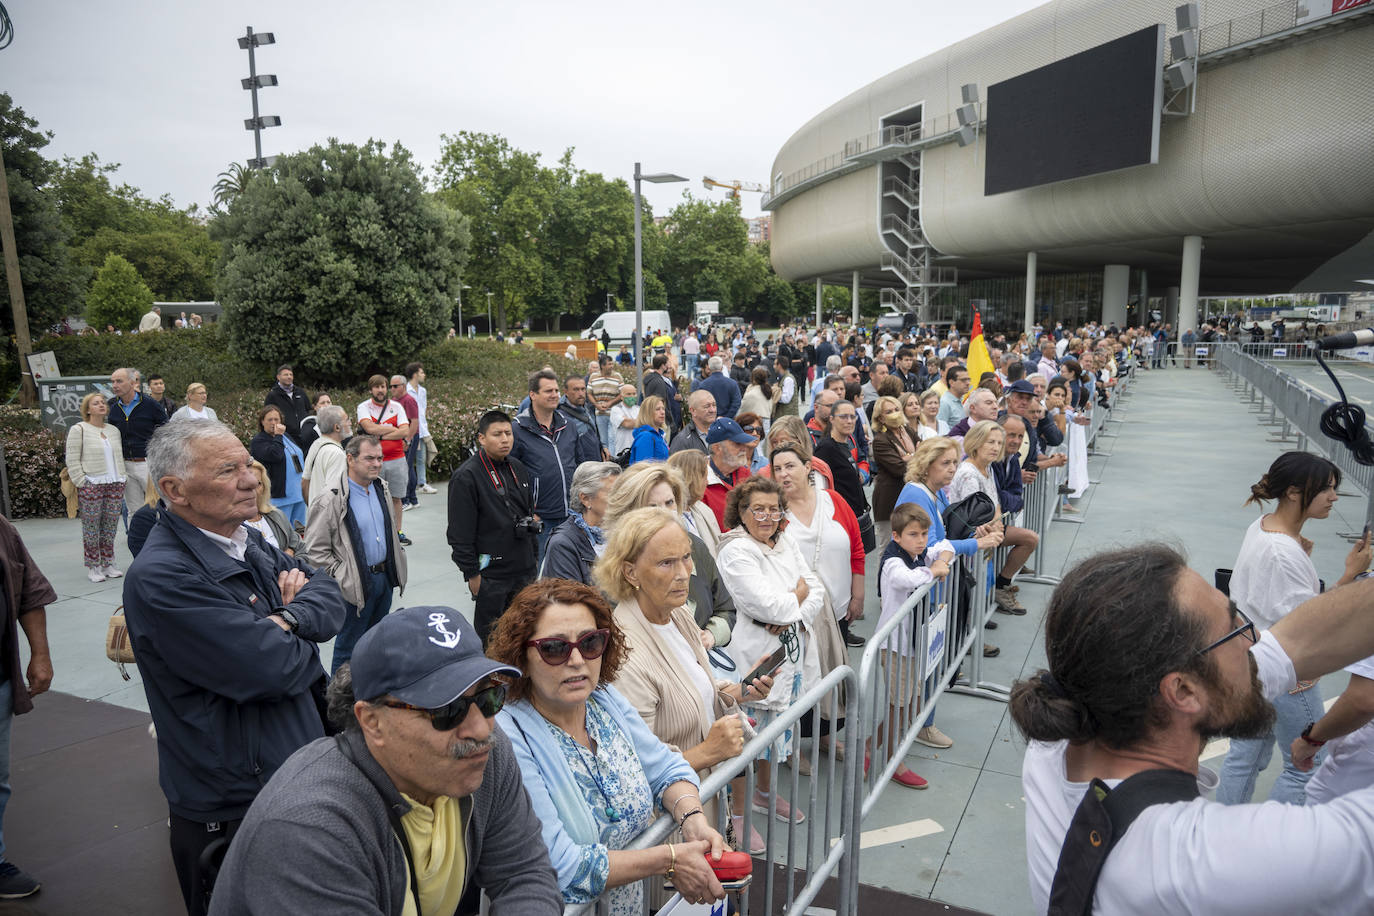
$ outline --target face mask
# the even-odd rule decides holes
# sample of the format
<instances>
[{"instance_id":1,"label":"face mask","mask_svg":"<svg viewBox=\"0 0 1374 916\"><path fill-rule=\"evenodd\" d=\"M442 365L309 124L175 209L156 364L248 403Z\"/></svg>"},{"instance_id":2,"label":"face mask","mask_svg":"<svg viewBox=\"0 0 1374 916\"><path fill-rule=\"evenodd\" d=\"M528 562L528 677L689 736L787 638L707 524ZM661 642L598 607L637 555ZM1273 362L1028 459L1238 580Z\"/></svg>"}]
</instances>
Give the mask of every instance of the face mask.
<instances>
[{"instance_id":1,"label":"face mask","mask_svg":"<svg viewBox=\"0 0 1374 916\"><path fill-rule=\"evenodd\" d=\"M625 397L623 403L628 406L635 406L638 400L637 396L631 396Z\"/></svg>"}]
</instances>

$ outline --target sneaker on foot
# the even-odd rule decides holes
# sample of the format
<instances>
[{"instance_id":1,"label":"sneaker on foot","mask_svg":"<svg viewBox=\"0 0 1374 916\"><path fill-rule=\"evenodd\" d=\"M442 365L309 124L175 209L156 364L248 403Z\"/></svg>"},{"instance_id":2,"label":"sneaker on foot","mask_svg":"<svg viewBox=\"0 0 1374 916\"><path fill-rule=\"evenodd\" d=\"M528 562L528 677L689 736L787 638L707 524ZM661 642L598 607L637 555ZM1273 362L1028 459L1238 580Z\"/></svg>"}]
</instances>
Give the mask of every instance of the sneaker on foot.
<instances>
[{"instance_id":1,"label":"sneaker on foot","mask_svg":"<svg viewBox=\"0 0 1374 916\"><path fill-rule=\"evenodd\" d=\"M757 829L751 826L747 846L743 849L751 855L760 855L766 852L767 847L763 838ZM743 830L744 816L734 815L732 819L737 846L744 846L739 837Z\"/></svg>"},{"instance_id":2,"label":"sneaker on foot","mask_svg":"<svg viewBox=\"0 0 1374 916\"><path fill-rule=\"evenodd\" d=\"M900 785L915 789L926 789L928 785L928 781L909 769L904 771L900 770L892 775L892 780Z\"/></svg>"},{"instance_id":3,"label":"sneaker on foot","mask_svg":"<svg viewBox=\"0 0 1374 916\"><path fill-rule=\"evenodd\" d=\"M437 489L427 484L420 488L420 492L429 495L433 495L438 493Z\"/></svg>"},{"instance_id":4,"label":"sneaker on foot","mask_svg":"<svg viewBox=\"0 0 1374 916\"><path fill-rule=\"evenodd\" d=\"M920 729L916 736L916 741L930 747L943 749L952 747L953 741L936 727L932 725Z\"/></svg>"},{"instance_id":5,"label":"sneaker on foot","mask_svg":"<svg viewBox=\"0 0 1374 916\"><path fill-rule=\"evenodd\" d=\"M398 533L398 539L399 543L404 546L411 546L413 542L403 533Z\"/></svg>"},{"instance_id":6,"label":"sneaker on foot","mask_svg":"<svg viewBox=\"0 0 1374 916\"><path fill-rule=\"evenodd\" d=\"M994 595L997 611L1016 616L1021 616L1027 613L1026 608L1019 603L1014 592L1002 587L996 587Z\"/></svg>"},{"instance_id":7,"label":"sneaker on foot","mask_svg":"<svg viewBox=\"0 0 1374 916\"><path fill-rule=\"evenodd\" d=\"M983 657L988 658L996 657L1000 655L1000 648L986 643L983 648Z\"/></svg>"},{"instance_id":8,"label":"sneaker on foot","mask_svg":"<svg viewBox=\"0 0 1374 916\"><path fill-rule=\"evenodd\" d=\"M403 503L402 508L403 511L409 511L413 509L418 507L418 503Z\"/></svg>"},{"instance_id":9,"label":"sneaker on foot","mask_svg":"<svg viewBox=\"0 0 1374 916\"><path fill-rule=\"evenodd\" d=\"M94 583L100 583L106 581L106 576L98 569L88 569L87 575L89 580Z\"/></svg>"},{"instance_id":10,"label":"sneaker on foot","mask_svg":"<svg viewBox=\"0 0 1374 916\"><path fill-rule=\"evenodd\" d=\"M866 639L855 633L851 632L844 636L844 641L848 647L853 648L863 647L866 643Z\"/></svg>"},{"instance_id":11,"label":"sneaker on foot","mask_svg":"<svg viewBox=\"0 0 1374 916\"><path fill-rule=\"evenodd\" d=\"M106 578L119 578L123 576L123 573L116 567L112 565L108 565L102 570Z\"/></svg>"},{"instance_id":12,"label":"sneaker on foot","mask_svg":"<svg viewBox=\"0 0 1374 916\"><path fill-rule=\"evenodd\" d=\"M754 813L768 815L771 801L772 814L779 820L785 822L791 821L797 824L804 822L805 818L804 812L790 805L788 801L777 795L765 794L756 790L753 797L752 806Z\"/></svg>"},{"instance_id":13,"label":"sneaker on foot","mask_svg":"<svg viewBox=\"0 0 1374 916\"><path fill-rule=\"evenodd\" d=\"M41 890L41 883L9 862L0 862L0 899L17 899L29 896Z\"/></svg>"}]
</instances>

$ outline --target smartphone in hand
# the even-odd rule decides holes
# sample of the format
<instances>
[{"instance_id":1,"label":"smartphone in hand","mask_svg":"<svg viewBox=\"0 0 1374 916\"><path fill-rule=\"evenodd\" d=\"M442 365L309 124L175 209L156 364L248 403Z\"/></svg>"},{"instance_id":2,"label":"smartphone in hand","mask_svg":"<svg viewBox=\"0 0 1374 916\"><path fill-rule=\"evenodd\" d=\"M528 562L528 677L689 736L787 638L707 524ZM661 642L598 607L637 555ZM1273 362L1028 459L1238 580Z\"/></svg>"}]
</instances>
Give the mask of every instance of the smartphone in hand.
<instances>
[{"instance_id":1,"label":"smartphone in hand","mask_svg":"<svg viewBox=\"0 0 1374 916\"><path fill-rule=\"evenodd\" d=\"M757 678L771 675L778 670L786 659L787 649L782 645L765 659L742 679L741 683L750 687Z\"/></svg>"}]
</instances>

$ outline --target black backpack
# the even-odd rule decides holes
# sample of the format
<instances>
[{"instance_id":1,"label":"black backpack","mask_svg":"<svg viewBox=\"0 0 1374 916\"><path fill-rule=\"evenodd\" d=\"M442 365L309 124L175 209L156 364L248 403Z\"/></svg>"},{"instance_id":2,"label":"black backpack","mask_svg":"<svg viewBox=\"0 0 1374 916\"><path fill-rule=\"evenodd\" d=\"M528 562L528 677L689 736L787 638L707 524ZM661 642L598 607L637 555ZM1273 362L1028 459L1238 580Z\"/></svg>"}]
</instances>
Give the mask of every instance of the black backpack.
<instances>
[{"instance_id":1,"label":"black backpack","mask_svg":"<svg viewBox=\"0 0 1374 916\"><path fill-rule=\"evenodd\" d=\"M945 537L952 541L973 538L975 530L979 527L993 521L997 515L996 505L988 495L982 492L974 492L960 501L949 506L944 510L942 518L945 529Z\"/></svg>"}]
</instances>

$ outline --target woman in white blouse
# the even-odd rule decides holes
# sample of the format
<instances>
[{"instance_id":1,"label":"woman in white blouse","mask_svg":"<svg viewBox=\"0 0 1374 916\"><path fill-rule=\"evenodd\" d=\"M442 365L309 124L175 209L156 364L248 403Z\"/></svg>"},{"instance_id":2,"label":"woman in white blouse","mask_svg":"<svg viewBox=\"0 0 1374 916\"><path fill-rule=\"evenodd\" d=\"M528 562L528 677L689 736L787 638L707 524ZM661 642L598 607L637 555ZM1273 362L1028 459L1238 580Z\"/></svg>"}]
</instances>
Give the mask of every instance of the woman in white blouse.
<instances>
[{"instance_id":1,"label":"woman in white blouse","mask_svg":"<svg viewBox=\"0 0 1374 916\"><path fill-rule=\"evenodd\" d=\"M213 408L207 407L208 393L205 384L198 382L194 382L188 386L186 393L186 404L176 410L172 415L172 419L190 418L217 421L217 415Z\"/></svg>"},{"instance_id":2,"label":"woman in white blouse","mask_svg":"<svg viewBox=\"0 0 1374 916\"><path fill-rule=\"evenodd\" d=\"M97 583L122 576L122 572L114 565L114 542L123 505L126 474L119 429L107 423L108 405L102 393L90 393L79 404L82 421L69 428L66 445L66 465L68 474L78 493L78 510L82 523L84 561L90 581Z\"/></svg>"},{"instance_id":3,"label":"woman in white blouse","mask_svg":"<svg viewBox=\"0 0 1374 916\"><path fill-rule=\"evenodd\" d=\"M1001 459L1006 434L994 420L984 420L973 424L964 438L963 445L966 457L959 465L950 484L949 499L951 505L958 502L975 492L983 492L992 500L999 517L1001 512L996 483L992 475L991 464Z\"/></svg>"},{"instance_id":4,"label":"woman in white blouse","mask_svg":"<svg viewBox=\"0 0 1374 916\"><path fill-rule=\"evenodd\" d=\"M302 543L302 539L281 510L273 505L270 498L271 484L267 470L261 462L255 460L251 463L259 481L257 493L257 513L254 518L244 522L244 527L258 531L268 544L281 550L290 556L295 556Z\"/></svg>"}]
</instances>

